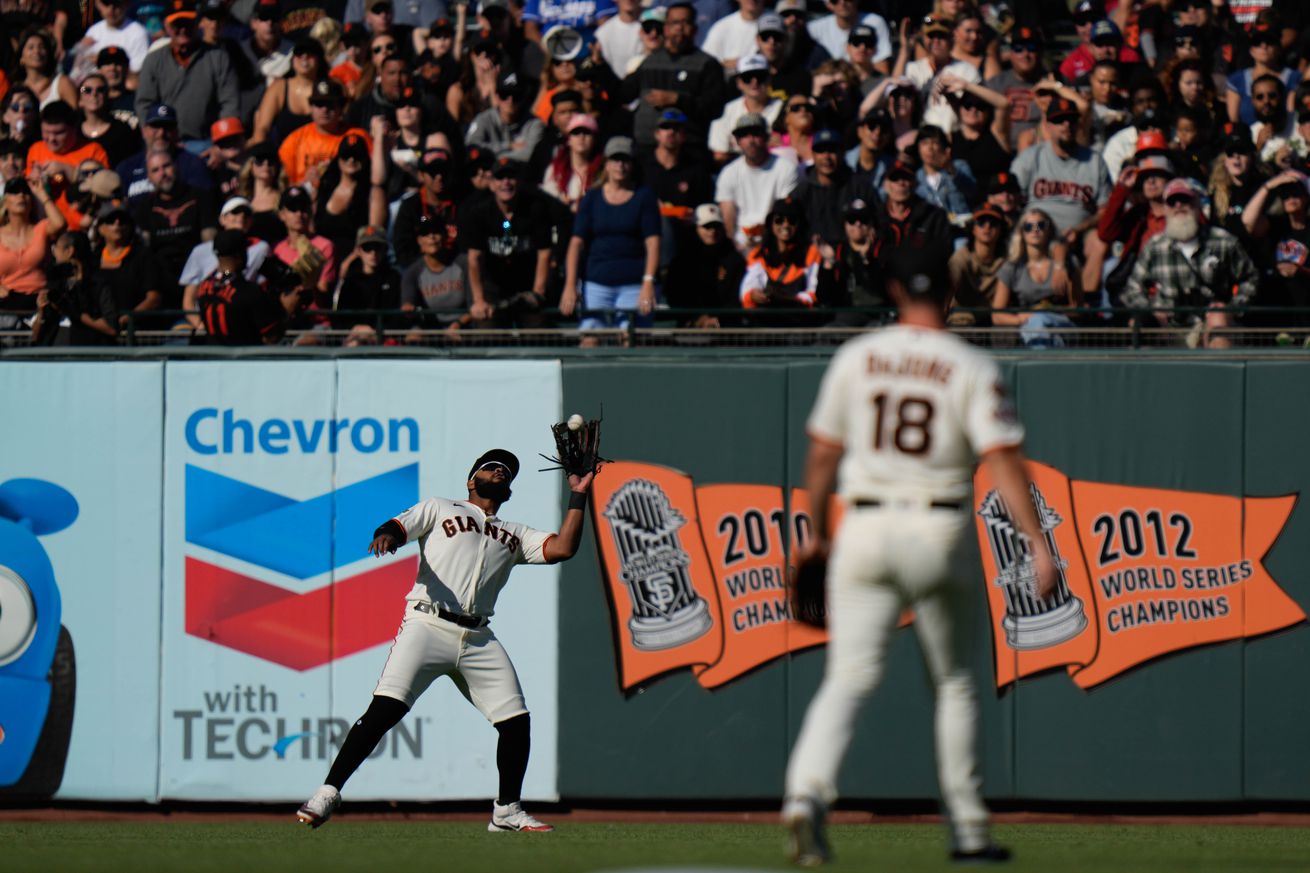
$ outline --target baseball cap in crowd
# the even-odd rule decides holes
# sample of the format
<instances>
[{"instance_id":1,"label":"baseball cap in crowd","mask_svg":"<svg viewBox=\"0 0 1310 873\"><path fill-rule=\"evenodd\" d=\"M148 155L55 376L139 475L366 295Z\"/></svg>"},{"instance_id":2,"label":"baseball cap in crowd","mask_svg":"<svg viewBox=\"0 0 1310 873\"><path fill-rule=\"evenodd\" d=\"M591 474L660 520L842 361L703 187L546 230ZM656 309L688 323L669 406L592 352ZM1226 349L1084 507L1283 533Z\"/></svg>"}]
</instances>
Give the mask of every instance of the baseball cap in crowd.
<instances>
[{"instance_id":1,"label":"baseball cap in crowd","mask_svg":"<svg viewBox=\"0 0 1310 873\"><path fill-rule=\"evenodd\" d=\"M1009 43L1012 49L1017 48L1030 48L1034 50L1040 50L1044 42L1040 32L1033 28L1025 26L1013 28L1009 36Z\"/></svg>"},{"instance_id":2,"label":"baseball cap in crowd","mask_svg":"<svg viewBox=\"0 0 1310 873\"><path fill-rule=\"evenodd\" d=\"M563 25L557 25L547 29L542 36L542 44L553 61L573 61L584 51L585 42L581 34L573 28Z\"/></svg>"},{"instance_id":3,"label":"baseball cap in crowd","mask_svg":"<svg viewBox=\"0 0 1310 873\"><path fill-rule=\"evenodd\" d=\"M122 183L121 178L116 172L106 169L100 169L79 183L79 190L102 199L112 198L121 194Z\"/></svg>"},{"instance_id":4,"label":"baseball cap in crowd","mask_svg":"<svg viewBox=\"0 0 1310 873\"><path fill-rule=\"evenodd\" d=\"M842 136L837 131L830 129L822 129L813 134L811 145L813 152L839 152L844 150Z\"/></svg>"},{"instance_id":5,"label":"baseball cap in crowd","mask_svg":"<svg viewBox=\"0 0 1310 873\"><path fill-rule=\"evenodd\" d=\"M1096 0L1081 0L1074 8L1073 15L1075 23L1079 25L1090 23L1105 18L1104 5Z\"/></svg>"},{"instance_id":6,"label":"baseball cap in crowd","mask_svg":"<svg viewBox=\"0 0 1310 873\"><path fill-rule=\"evenodd\" d=\"M516 96L521 92L520 80L516 73L511 72L501 77L497 82L495 90L496 95L503 99Z\"/></svg>"},{"instance_id":7,"label":"baseball cap in crowd","mask_svg":"<svg viewBox=\"0 0 1310 873\"><path fill-rule=\"evenodd\" d=\"M451 155L447 150L438 148L426 151L422 156L420 167L423 172L429 175L435 175L447 172L449 168Z\"/></svg>"},{"instance_id":8,"label":"baseball cap in crowd","mask_svg":"<svg viewBox=\"0 0 1310 873\"><path fill-rule=\"evenodd\" d=\"M867 113L862 120L862 124L866 127L872 129L880 127L890 129L893 127L893 121L891 115L885 109L879 108L875 108Z\"/></svg>"},{"instance_id":9,"label":"baseball cap in crowd","mask_svg":"<svg viewBox=\"0 0 1310 873\"><path fill-rule=\"evenodd\" d=\"M1271 44L1278 45L1280 41L1280 36L1274 27L1269 22L1260 22L1251 27L1248 33L1249 43L1253 46L1263 44Z\"/></svg>"},{"instance_id":10,"label":"baseball cap in crowd","mask_svg":"<svg viewBox=\"0 0 1310 873\"><path fill-rule=\"evenodd\" d=\"M725 225L724 218L721 209L717 204L711 203L705 203L696 207L694 215L696 225L700 227L708 226L714 224Z\"/></svg>"},{"instance_id":11,"label":"baseball cap in crowd","mask_svg":"<svg viewBox=\"0 0 1310 873\"><path fill-rule=\"evenodd\" d=\"M131 219L131 214L126 200L119 198L115 198L105 202L100 208L97 214L97 219L102 221L112 216L119 215L124 215ZM9 193L9 188L6 184L6 193ZM11 180L10 184L18 180Z\"/></svg>"},{"instance_id":12,"label":"baseball cap in crowd","mask_svg":"<svg viewBox=\"0 0 1310 873\"><path fill-rule=\"evenodd\" d=\"M657 127L665 127L669 128L686 126L689 118L681 110L675 109L667 109L661 115L657 123Z\"/></svg>"},{"instance_id":13,"label":"baseball cap in crowd","mask_svg":"<svg viewBox=\"0 0 1310 873\"><path fill-rule=\"evenodd\" d=\"M615 136L608 140L604 148L604 158L626 157L630 159L633 154L633 142L631 138L624 136Z\"/></svg>"},{"instance_id":14,"label":"baseball cap in crowd","mask_svg":"<svg viewBox=\"0 0 1310 873\"><path fill-rule=\"evenodd\" d=\"M1022 192L1017 179L1011 172L1000 172L990 177L984 187L984 195L989 196L1004 192L1020 195Z\"/></svg>"},{"instance_id":15,"label":"baseball cap in crowd","mask_svg":"<svg viewBox=\"0 0 1310 873\"><path fill-rule=\"evenodd\" d=\"M1168 145L1163 133L1159 128L1143 130L1136 139L1135 152L1140 156L1144 153L1164 152L1168 150Z\"/></svg>"},{"instance_id":16,"label":"baseball cap in crowd","mask_svg":"<svg viewBox=\"0 0 1310 873\"><path fill-rule=\"evenodd\" d=\"M1194 43L1200 42L1201 32L1199 28L1193 25L1184 25L1175 29L1174 34L1174 39L1175 47L1189 42Z\"/></svg>"},{"instance_id":17,"label":"baseball cap in crowd","mask_svg":"<svg viewBox=\"0 0 1310 873\"><path fill-rule=\"evenodd\" d=\"M175 110L167 104L160 103L153 106L148 110L144 123L147 125L162 125L177 126L177 116Z\"/></svg>"},{"instance_id":18,"label":"baseball cap in crowd","mask_svg":"<svg viewBox=\"0 0 1310 873\"><path fill-rule=\"evenodd\" d=\"M766 133L768 129L768 123L766 119L762 114L753 112L742 113L736 121L733 127L733 131L734 136L749 132L757 132Z\"/></svg>"},{"instance_id":19,"label":"baseball cap in crowd","mask_svg":"<svg viewBox=\"0 0 1310 873\"><path fill-rule=\"evenodd\" d=\"M767 59L761 54L750 54L740 59L737 65L736 74L739 78L749 73L762 72L767 74L769 71L769 65Z\"/></svg>"},{"instance_id":20,"label":"baseball cap in crowd","mask_svg":"<svg viewBox=\"0 0 1310 873\"><path fill-rule=\"evenodd\" d=\"M498 57L501 52L500 45L494 38L489 35L484 33L471 42L469 50L471 54L482 54L494 57Z\"/></svg>"},{"instance_id":21,"label":"baseball cap in crowd","mask_svg":"<svg viewBox=\"0 0 1310 873\"><path fill-rule=\"evenodd\" d=\"M247 154L248 158L253 161L267 161L275 164L280 164L280 157L279 157L276 144L268 141L265 141L249 147Z\"/></svg>"},{"instance_id":22,"label":"baseball cap in crowd","mask_svg":"<svg viewBox=\"0 0 1310 873\"><path fill-rule=\"evenodd\" d=\"M416 237L421 237L445 232L442 223L432 216L427 214L421 214L417 220L415 233Z\"/></svg>"},{"instance_id":23,"label":"baseball cap in crowd","mask_svg":"<svg viewBox=\"0 0 1310 873\"><path fill-rule=\"evenodd\" d=\"M130 62L129 58L125 50L118 46L109 46L104 48L98 53L96 62L98 66L116 65L129 66Z\"/></svg>"},{"instance_id":24,"label":"baseball cap in crowd","mask_svg":"<svg viewBox=\"0 0 1310 873\"><path fill-rule=\"evenodd\" d=\"M165 7L164 21L168 24L175 24L187 21L194 21L196 14L194 6L189 0L171 0Z\"/></svg>"},{"instance_id":25,"label":"baseball cap in crowd","mask_svg":"<svg viewBox=\"0 0 1310 873\"><path fill-rule=\"evenodd\" d=\"M646 24L652 23L652 29L658 31L662 30L662 26L667 16L667 11L666 7L660 6L656 6L644 10L641 14L639 20L644 30Z\"/></svg>"},{"instance_id":26,"label":"baseball cap in crowd","mask_svg":"<svg viewBox=\"0 0 1310 873\"><path fill-rule=\"evenodd\" d=\"M339 142L336 155L337 159L346 159L353 158L358 160L362 163L369 163L370 151L367 141L359 133L348 133Z\"/></svg>"},{"instance_id":27,"label":"baseball cap in crowd","mask_svg":"<svg viewBox=\"0 0 1310 873\"><path fill-rule=\"evenodd\" d=\"M371 244L376 244L387 245L387 238L382 228L372 225L366 225L358 229L356 236L356 245L360 247Z\"/></svg>"},{"instance_id":28,"label":"baseball cap in crowd","mask_svg":"<svg viewBox=\"0 0 1310 873\"><path fill-rule=\"evenodd\" d=\"M340 84L332 79L323 79L314 84L308 101L311 105L328 106L339 106L345 101L344 92Z\"/></svg>"},{"instance_id":29,"label":"baseball cap in crowd","mask_svg":"<svg viewBox=\"0 0 1310 873\"><path fill-rule=\"evenodd\" d=\"M502 157L496 161L492 169L493 178L500 179L521 179L521 166L519 162L509 158Z\"/></svg>"},{"instance_id":30,"label":"baseball cap in crowd","mask_svg":"<svg viewBox=\"0 0 1310 873\"><path fill-rule=\"evenodd\" d=\"M237 257L245 254L247 247L247 236L239 230L229 229L222 229L214 236L213 251L216 257Z\"/></svg>"},{"instance_id":31,"label":"baseball cap in crowd","mask_svg":"<svg viewBox=\"0 0 1310 873\"><path fill-rule=\"evenodd\" d=\"M564 103L571 103L580 106L583 102L583 97L580 91L570 88L562 88L551 94L549 102L553 109Z\"/></svg>"},{"instance_id":32,"label":"baseball cap in crowd","mask_svg":"<svg viewBox=\"0 0 1310 873\"><path fill-rule=\"evenodd\" d=\"M1049 105L1047 116L1047 121L1057 123L1061 120L1067 119L1076 122L1081 116L1076 104L1066 98L1058 98Z\"/></svg>"},{"instance_id":33,"label":"baseball cap in crowd","mask_svg":"<svg viewBox=\"0 0 1310 873\"><path fill-rule=\"evenodd\" d=\"M396 108L407 107L422 107L422 94L416 89L411 86L406 86L401 91L394 104Z\"/></svg>"},{"instance_id":34,"label":"baseball cap in crowd","mask_svg":"<svg viewBox=\"0 0 1310 873\"><path fill-rule=\"evenodd\" d=\"M975 223L984 223L990 220L995 222L1004 229L1008 229L1010 225L1008 217L995 206L990 204L983 204L980 208L973 213L972 220Z\"/></svg>"},{"instance_id":35,"label":"baseball cap in crowd","mask_svg":"<svg viewBox=\"0 0 1310 873\"><path fill-rule=\"evenodd\" d=\"M1164 129L1164 116L1154 108L1146 107L1133 116L1133 126L1140 131L1145 130L1155 130L1159 131Z\"/></svg>"},{"instance_id":36,"label":"baseball cap in crowd","mask_svg":"<svg viewBox=\"0 0 1310 873\"><path fill-rule=\"evenodd\" d=\"M575 113L570 120L565 133L571 134L574 130L581 129L589 130L593 133L597 133L599 129L595 118L590 115L583 113Z\"/></svg>"},{"instance_id":37,"label":"baseball cap in crowd","mask_svg":"<svg viewBox=\"0 0 1310 873\"><path fill-rule=\"evenodd\" d=\"M434 21L429 28L429 37L442 36L454 36L454 25L449 18L443 17Z\"/></svg>"},{"instance_id":38,"label":"baseball cap in crowd","mask_svg":"<svg viewBox=\"0 0 1310 873\"><path fill-rule=\"evenodd\" d=\"M1161 173L1172 177L1176 174L1172 163L1168 157L1158 154L1151 154L1137 157L1136 165L1139 175L1145 175L1153 173Z\"/></svg>"},{"instance_id":39,"label":"baseball cap in crowd","mask_svg":"<svg viewBox=\"0 0 1310 873\"><path fill-rule=\"evenodd\" d=\"M31 188L29 183L24 177L18 176L7 181L4 186L4 194L31 194Z\"/></svg>"},{"instance_id":40,"label":"baseball cap in crowd","mask_svg":"<svg viewBox=\"0 0 1310 873\"><path fill-rule=\"evenodd\" d=\"M227 117L220 119L212 124L210 130L210 138L216 143L232 137L240 137L245 135L244 127L240 119L235 117Z\"/></svg>"},{"instance_id":41,"label":"baseball cap in crowd","mask_svg":"<svg viewBox=\"0 0 1310 873\"><path fill-rule=\"evenodd\" d=\"M312 207L312 201L310 196L303 187L293 186L282 192L279 203L279 208L294 211L309 211Z\"/></svg>"},{"instance_id":42,"label":"baseball cap in crowd","mask_svg":"<svg viewBox=\"0 0 1310 873\"><path fill-rule=\"evenodd\" d=\"M874 211L872 206L867 202L859 197L849 202L845 207L843 211L844 219L849 222L856 220L862 220L867 223L871 223L874 217Z\"/></svg>"},{"instance_id":43,"label":"baseball cap in crowd","mask_svg":"<svg viewBox=\"0 0 1310 873\"><path fill-rule=\"evenodd\" d=\"M1090 41L1094 44L1098 45L1119 44L1122 40L1122 35L1118 26L1113 22L1107 19L1103 19L1093 23L1090 35Z\"/></svg>"},{"instance_id":44,"label":"baseball cap in crowd","mask_svg":"<svg viewBox=\"0 0 1310 873\"><path fill-rule=\"evenodd\" d=\"M514 454L504 449L491 449L479 457L470 469L468 478L472 479L475 473L485 465L491 463L497 463L506 467L509 471L509 477L511 481L516 477L520 467L520 462Z\"/></svg>"},{"instance_id":45,"label":"baseball cap in crowd","mask_svg":"<svg viewBox=\"0 0 1310 873\"><path fill-rule=\"evenodd\" d=\"M307 36L298 40L294 45L292 52L293 56L308 56L317 58L321 61L326 61L325 51L322 44L316 39Z\"/></svg>"},{"instance_id":46,"label":"baseball cap in crowd","mask_svg":"<svg viewBox=\"0 0 1310 873\"><path fill-rule=\"evenodd\" d=\"M1288 171L1295 177L1295 181L1289 181L1275 189L1272 193L1281 198L1286 198L1292 196L1297 196L1305 198L1310 190L1310 179L1305 174L1298 171Z\"/></svg>"},{"instance_id":47,"label":"baseball cap in crowd","mask_svg":"<svg viewBox=\"0 0 1310 873\"><path fill-rule=\"evenodd\" d=\"M470 171L490 170L495 162L495 156L493 152L480 146L473 145L466 148L465 162Z\"/></svg>"},{"instance_id":48,"label":"baseball cap in crowd","mask_svg":"<svg viewBox=\"0 0 1310 873\"><path fill-rule=\"evenodd\" d=\"M895 92L902 90L907 90L917 94L918 88L914 81L906 77L902 76L893 80L887 89L886 94L889 99Z\"/></svg>"},{"instance_id":49,"label":"baseball cap in crowd","mask_svg":"<svg viewBox=\"0 0 1310 873\"><path fill-rule=\"evenodd\" d=\"M255 5L253 10L250 16L263 20L277 20L280 12L278 0L260 0Z\"/></svg>"},{"instance_id":50,"label":"baseball cap in crowd","mask_svg":"<svg viewBox=\"0 0 1310 873\"><path fill-rule=\"evenodd\" d=\"M935 35L943 36L949 38L952 31L950 19L940 16L928 15L923 20L923 25L922 32L924 36Z\"/></svg>"},{"instance_id":51,"label":"baseball cap in crowd","mask_svg":"<svg viewBox=\"0 0 1310 873\"><path fill-rule=\"evenodd\" d=\"M1164 198L1167 202L1170 198L1177 196L1185 196L1194 201L1198 201L1199 197L1198 193L1191 183L1186 178L1177 178L1168 183L1164 192Z\"/></svg>"},{"instance_id":52,"label":"baseball cap in crowd","mask_svg":"<svg viewBox=\"0 0 1310 873\"><path fill-rule=\"evenodd\" d=\"M238 210L243 208L248 211L252 211L252 207L251 203L247 198L240 196L236 196L230 198L224 202L220 210L220 217L225 216Z\"/></svg>"},{"instance_id":53,"label":"baseball cap in crowd","mask_svg":"<svg viewBox=\"0 0 1310 873\"><path fill-rule=\"evenodd\" d=\"M760 35L769 33L785 34L786 28L781 15L775 12L766 12L757 19L757 31Z\"/></svg>"},{"instance_id":54,"label":"baseball cap in crowd","mask_svg":"<svg viewBox=\"0 0 1310 873\"><path fill-rule=\"evenodd\" d=\"M790 196L775 201L769 211L768 215L770 220L776 217L787 217L799 222L804 219L804 210L799 200Z\"/></svg>"},{"instance_id":55,"label":"baseball cap in crowd","mask_svg":"<svg viewBox=\"0 0 1310 873\"><path fill-rule=\"evenodd\" d=\"M1221 141L1222 152L1229 155L1240 154L1254 154L1256 150L1250 128L1242 122L1234 123L1230 122L1223 125L1224 136Z\"/></svg>"},{"instance_id":56,"label":"baseball cap in crowd","mask_svg":"<svg viewBox=\"0 0 1310 873\"><path fill-rule=\"evenodd\" d=\"M202 0L198 10L201 17L207 18L213 20L221 20L226 13L226 6L224 0Z\"/></svg>"},{"instance_id":57,"label":"baseball cap in crowd","mask_svg":"<svg viewBox=\"0 0 1310 873\"><path fill-rule=\"evenodd\" d=\"M388 12L393 12L394 8L390 0L373 0L366 5L367 11L377 14L382 14Z\"/></svg>"},{"instance_id":58,"label":"baseball cap in crowd","mask_svg":"<svg viewBox=\"0 0 1310 873\"><path fill-rule=\"evenodd\" d=\"M912 181L917 179L917 169L911 164L903 160L896 160L887 170L885 176L886 180L891 180L895 178L907 178Z\"/></svg>"},{"instance_id":59,"label":"baseball cap in crowd","mask_svg":"<svg viewBox=\"0 0 1310 873\"><path fill-rule=\"evenodd\" d=\"M877 41L877 35L875 30L870 26L863 24L859 24L852 28L848 37L848 44L864 45L871 48L876 47Z\"/></svg>"},{"instance_id":60,"label":"baseball cap in crowd","mask_svg":"<svg viewBox=\"0 0 1310 873\"><path fill-rule=\"evenodd\" d=\"M775 11L779 16L783 16L788 13L798 13L803 17L807 17L807 8L805 0L779 0L775 7Z\"/></svg>"}]
</instances>

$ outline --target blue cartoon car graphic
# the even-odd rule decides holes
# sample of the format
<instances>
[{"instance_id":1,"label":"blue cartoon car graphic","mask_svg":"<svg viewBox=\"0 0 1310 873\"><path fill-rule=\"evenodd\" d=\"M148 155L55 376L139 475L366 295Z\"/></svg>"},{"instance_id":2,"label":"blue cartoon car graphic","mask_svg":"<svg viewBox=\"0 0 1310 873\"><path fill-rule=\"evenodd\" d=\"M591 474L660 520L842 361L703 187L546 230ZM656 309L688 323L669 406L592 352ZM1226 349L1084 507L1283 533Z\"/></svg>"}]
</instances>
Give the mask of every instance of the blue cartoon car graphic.
<instances>
[{"instance_id":1,"label":"blue cartoon car graphic","mask_svg":"<svg viewBox=\"0 0 1310 873\"><path fill-rule=\"evenodd\" d=\"M0 485L0 796L51 797L61 785L71 734L75 692L75 658L71 636L61 624L61 601L50 559L37 537L67 528L80 512L76 499L60 486L39 479L12 479Z\"/></svg>"}]
</instances>

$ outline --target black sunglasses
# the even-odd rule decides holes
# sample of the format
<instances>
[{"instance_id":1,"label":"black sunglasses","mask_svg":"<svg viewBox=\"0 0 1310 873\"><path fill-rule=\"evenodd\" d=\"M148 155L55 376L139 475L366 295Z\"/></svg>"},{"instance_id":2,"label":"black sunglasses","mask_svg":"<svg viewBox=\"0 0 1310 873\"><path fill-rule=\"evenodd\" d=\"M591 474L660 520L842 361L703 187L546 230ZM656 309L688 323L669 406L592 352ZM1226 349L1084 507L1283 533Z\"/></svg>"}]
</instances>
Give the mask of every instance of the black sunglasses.
<instances>
[{"instance_id":1,"label":"black sunglasses","mask_svg":"<svg viewBox=\"0 0 1310 873\"><path fill-rule=\"evenodd\" d=\"M1166 199L1166 204L1171 207L1176 207L1184 205L1191 205L1194 203L1194 199L1188 195L1177 194Z\"/></svg>"},{"instance_id":2,"label":"black sunglasses","mask_svg":"<svg viewBox=\"0 0 1310 873\"><path fill-rule=\"evenodd\" d=\"M871 49L874 47L874 42L866 38L857 38L853 39L849 39L847 44L853 47Z\"/></svg>"},{"instance_id":3,"label":"black sunglasses","mask_svg":"<svg viewBox=\"0 0 1310 873\"><path fill-rule=\"evenodd\" d=\"M797 226L798 222L794 219L788 216L779 215L772 218L772 224L777 225L782 225L784 224L792 226Z\"/></svg>"},{"instance_id":4,"label":"black sunglasses","mask_svg":"<svg viewBox=\"0 0 1310 873\"><path fill-rule=\"evenodd\" d=\"M1035 230L1042 231L1049 229L1050 225L1046 220L1036 220L1038 221L1025 222L1021 225L1023 232L1031 232Z\"/></svg>"},{"instance_id":5,"label":"black sunglasses","mask_svg":"<svg viewBox=\"0 0 1310 873\"><path fill-rule=\"evenodd\" d=\"M379 243L370 243L361 246L361 251L367 253L380 254L386 251L386 245Z\"/></svg>"},{"instance_id":6,"label":"black sunglasses","mask_svg":"<svg viewBox=\"0 0 1310 873\"><path fill-rule=\"evenodd\" d=\"M794 104L790 104L787 108L789 112L797 113L804 112L813 113L814 109L813 105L808 103L798 103Z\"/></svg>"},{"instance_id":7,"label":"black sunglasses","mask_svg":"<svg viewBox=\"0 0 1310 873\"><path fill-rule=\"evenodd\" d=\"M748 84L758 84L767 80L768 76L762 72L755 71L739 75L739 80Z\"/></svg>"},{"instance_id":8,"label":"black sunglasses","mask_svg":"<svg viewBox=\"0 0 1310 873\"><path fill-rule=\"evenodd\" d=\"M389 43L387 44L383 44L372 46L372 54L379 54L385 52L392 52L396 50L396 43Z\"/></svg>"},{"instance_id":9,"label":"black sunglasses","mask_svg":"<svg viewBox=\"0 0 1310 873\"><path fill-rule=\"evenodd\" d=\"M759 40L767 42L773 42L784 41L786 38L786 34L771 31L758 34Z\"/></svg>"},{"instance_id":10,"label":"black sunglasses","mask_svg":"<svg viewBox=\"0 0 1310 873\"><path fill-rule=\"evenodd\" d=\"M661 22L648 21L641 24L642 31L650 35L662 33L663 25Z\"/></svg>"},{"instance_id":11,"label":"black sunglasses","mask_svg":"<svg viewBox=\"0 0 1310 873\"><path fill-rule=\"evenodd\" d=\"M252 156L252 164L270 164L274 161L270 155L261 155Z\"/></svg>"},{"instance_id":12,"label":"black sunglasses","mask_svg":"<svg viewBox=\"0 0 1310 873\"><path fill-rule=\"evenodd\" d=\"M1004 226L1002 222L993 217L985 216L975 220L975 225L979 227L992 227L997 229L1001 229Z\"/></svg>"},{"instance_id":13,"label":"black sunglasses","mask_svg":"<svg viewBox=\"0 0 1310 873\"><path fill-rule=\"evenodd\" d=\"M108 91L107 87L99 87L85 86L86 85L80 87L79 92L84 95L106 95Z\"/></svg>"}]
</instances>

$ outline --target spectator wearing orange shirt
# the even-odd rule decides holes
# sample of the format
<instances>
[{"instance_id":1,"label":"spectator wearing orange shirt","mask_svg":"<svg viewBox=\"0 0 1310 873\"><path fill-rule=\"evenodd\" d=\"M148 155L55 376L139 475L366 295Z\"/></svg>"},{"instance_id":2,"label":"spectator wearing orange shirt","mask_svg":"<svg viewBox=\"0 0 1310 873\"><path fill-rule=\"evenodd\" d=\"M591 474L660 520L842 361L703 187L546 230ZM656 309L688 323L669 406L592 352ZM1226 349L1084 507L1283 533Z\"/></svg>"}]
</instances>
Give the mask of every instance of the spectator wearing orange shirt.
<instances>
[{"instance_id":1,"label":"spectator wearing orange shirt","mask_svg":"<svg viewBox=\"0 0 1310 873\"><path fill-rule=\"evenodd\" d=\"M316 186L323 170L335 156L340 142L348 133L358 134L372 151L372 141L365 131L347 126L343 116L345 105L344 93L339 83L330 78L316 83L309 99L312 122L297 129L288 136L278 150L279 157L286 171L288 180L293 185L298 185L307 180Z\"/></svg>"},{"instance_id":2,"label":"spectator wearing orange shirt","mask_svg":"<svg viewBox=\"0 0 1310 873\"><path fill-rule=\"evenodd\" d=\"M98 143L84 141L77 111L60 100L41 109L41 140L33 144L27 153L26 176L41 175L53 181L60 175L69 183L76 177L78 167L85 162L93 161L104 167L109 165L108 155ZM77 226L80 219L64 190L59 190L55 205L67 224Z\"/></svg>"},{"instance_id":3,"label":"spectator wearing orange shirt","mask_svg":"<svg viewBox=\"0 0 1310 873\"><path fill-rule=\"evenodd\" d=\"M49 245L65 226L63 218L53 206L49 195L40 184L33 188L24 178L14 178L5 183L0 208L0 310L36 310L37 293L46 288L45 262L49 253ZM44 206L47 217L38 221L37 201Z\"/></svg>"}]
</instances>

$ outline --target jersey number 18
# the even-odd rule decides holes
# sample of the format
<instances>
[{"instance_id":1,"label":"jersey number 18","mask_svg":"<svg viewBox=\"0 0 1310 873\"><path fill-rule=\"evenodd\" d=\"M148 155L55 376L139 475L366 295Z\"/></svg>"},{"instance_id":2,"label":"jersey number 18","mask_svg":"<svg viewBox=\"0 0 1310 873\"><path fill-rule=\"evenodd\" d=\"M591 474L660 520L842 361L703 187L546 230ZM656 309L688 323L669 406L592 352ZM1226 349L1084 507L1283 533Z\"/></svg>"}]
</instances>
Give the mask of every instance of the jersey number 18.
<instances>
[{"instance_id":1,"label":"jersey number 18","mask_svg":"<svg viewBox=\"0 0 1310 873\"><path fill-rule=\"evenodd\" d=\"M875 414L873 445L874 451L881 451L890 446L908 455L923 455L929 453L932 443L931 426L935 409L930 399L916 396L905 396L893 407L893 398L886 392L881 392L872 398Z\"/></svg>"}]
</instances>

